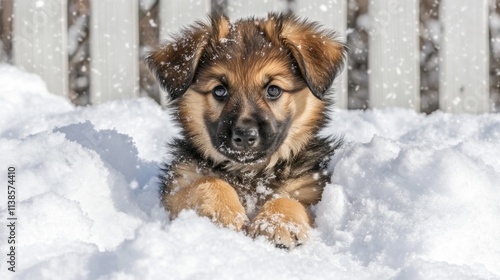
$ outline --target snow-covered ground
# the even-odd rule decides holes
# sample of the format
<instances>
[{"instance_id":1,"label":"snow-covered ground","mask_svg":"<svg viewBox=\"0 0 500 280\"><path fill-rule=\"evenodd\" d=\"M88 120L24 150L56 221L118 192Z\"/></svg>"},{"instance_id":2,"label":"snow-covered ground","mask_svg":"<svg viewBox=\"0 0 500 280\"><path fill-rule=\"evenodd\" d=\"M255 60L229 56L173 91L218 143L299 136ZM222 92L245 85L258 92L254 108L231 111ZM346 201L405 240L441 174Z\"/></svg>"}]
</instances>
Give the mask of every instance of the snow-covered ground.
<instances>
[{"instance_id":1,"label":"snow-covered ground","mask_svg":"<svg viewBox=\"0 0 500 280\"><path fill-rule=\"evenodd\" d=\"M172 222L159 204L156 176L159 162L166 159L164 143L178 133L167 112L149 99L117 101L91 107L75 108L66 99L49 94L40 78L7 65L0 65L0 140L1 172L4 188L0 195L0 278L41 279L500 279L500 114L487 114L479 116L436 113L428 116L401 109L337 112L325 133L345 135L346 144L331 161L330 168L334 168L333 184L326 186L322 201L312 210L316 216L316 225L309 243L290 251L275 248L262 239L252 240L243 234L215 226L208 219L198 217L192 212L185 212ZM7 253L7 166L16 168L16 273L8 272Z\"/></svg>"}]
</instances>

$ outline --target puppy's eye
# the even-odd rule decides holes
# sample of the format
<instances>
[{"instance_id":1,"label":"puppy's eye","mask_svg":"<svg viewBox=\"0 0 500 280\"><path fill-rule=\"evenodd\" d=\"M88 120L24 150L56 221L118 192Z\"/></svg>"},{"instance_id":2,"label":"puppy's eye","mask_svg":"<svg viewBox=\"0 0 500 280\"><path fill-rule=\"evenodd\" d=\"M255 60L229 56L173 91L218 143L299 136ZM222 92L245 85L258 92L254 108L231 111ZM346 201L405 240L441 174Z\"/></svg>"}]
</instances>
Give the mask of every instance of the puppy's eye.
<instances>
[{"instance_id":1,"label":"puppy's eye","mask_svg":"<svg viewBox=\"0 0 500 280\"><path fill-rule=\"evenodd\" d=\"M281 96L282 92L282 90L280 87L273 85L272 85L267 88L267 92L266 97L271 100L273 100L277 99Z\"/></svg>"},{"instance_id":2,"label":"puppy's eye","mask_svg":"<svg viewBox=\"0 0 500 280\"><path fill-rule=\"evenodd\" d=\"M215 98L219 100L223 100L227 98L228 94L227 90L224 86L218 85L220 86L216 86L212 91L212 94Z\"/></svg>"}]
</instances>

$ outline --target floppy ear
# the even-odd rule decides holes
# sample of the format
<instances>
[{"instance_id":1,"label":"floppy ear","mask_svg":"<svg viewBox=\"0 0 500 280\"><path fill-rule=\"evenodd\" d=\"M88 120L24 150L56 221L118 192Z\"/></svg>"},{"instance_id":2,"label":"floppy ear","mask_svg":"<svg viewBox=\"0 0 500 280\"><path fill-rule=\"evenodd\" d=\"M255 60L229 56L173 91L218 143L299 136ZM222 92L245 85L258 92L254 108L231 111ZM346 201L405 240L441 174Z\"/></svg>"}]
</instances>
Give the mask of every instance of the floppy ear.
<instances>
[{"instance_id":1,"label":"floppy ear","mask_svg":"<svg viewBox=\"0 0 500 280\"><path fill-rule=\"evenodd\" d=\"M270 20L276 20L276 27L279 28L280 37L285 46L288 47L295 60L297 61L300 71L312 93L320 99L323 99L325 93L331 86L334 80L342 71L347 51L347 47L342 43L336 40L334 32L321 29L317 23L301 20L291 14L279 15L274 15L269 15Z\"/></svg>"},{"instance_id":2,"label":"floppy ear","mask_svg":"<svg viewBox=\"0 0 500 280\"><path fill-rule=\"evenodd\" d=\"M153 51L146 59L147 64L156 77L161 86L169 93L171 100L174 100L184 94L191 84L194 76L201 56L205 47L212 39L219 38L227 34L221 34L229 30L229 22L227 17L221 14L213 14L211 17L211 26L198 22L186 29L174 37L172 42L169 42Z\"/></svg>"}]
</instances>

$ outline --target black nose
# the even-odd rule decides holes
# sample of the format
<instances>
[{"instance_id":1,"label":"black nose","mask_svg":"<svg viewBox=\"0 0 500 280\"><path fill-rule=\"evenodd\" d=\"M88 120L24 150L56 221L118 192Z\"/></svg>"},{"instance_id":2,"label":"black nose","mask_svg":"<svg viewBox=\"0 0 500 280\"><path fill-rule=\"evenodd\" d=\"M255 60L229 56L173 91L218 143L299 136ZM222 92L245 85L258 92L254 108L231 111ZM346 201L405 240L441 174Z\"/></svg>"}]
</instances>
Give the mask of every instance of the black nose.
<instances>
[{"instance_id":1,"label":"black nose","mask_svg":"<svg viewBox=\"0 0 500 280\"><path fill-rule=\"evenodd\" d=\"M256 146L259 140L259 134L257 125L250 121L245 121L247 122L243 122L235 127L232 132L232 141L234 148L242 150L247 149L251 147Z\"/></svg>"}]
</instances>

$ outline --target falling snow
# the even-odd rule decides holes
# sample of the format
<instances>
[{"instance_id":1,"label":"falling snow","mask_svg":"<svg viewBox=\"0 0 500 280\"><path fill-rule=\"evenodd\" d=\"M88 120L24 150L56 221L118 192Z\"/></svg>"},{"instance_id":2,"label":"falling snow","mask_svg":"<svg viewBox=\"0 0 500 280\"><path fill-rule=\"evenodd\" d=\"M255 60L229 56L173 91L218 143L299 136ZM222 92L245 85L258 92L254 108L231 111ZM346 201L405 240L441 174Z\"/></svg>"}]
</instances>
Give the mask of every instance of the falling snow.
<instances>
[{"instance_id":1,"label":"falling snow","mask_svg":"<svg viewBox=\"0 0 500 280\"><path fill-rule=\"evenodd\" d=\"M500 279L499 261L500 233L500 161L500 114L454 115L437 112L429 116L402 109L335 112L331 123L322 133L345 136L345 144L331 161L329 167L334 170L331 183L326 186L321 202L312 209L316 220L309 242L291 251L276 248L261 237L254 240L241 233L219 227L190 211L183 212L178 219L170 222L158 198L158 166L164 160L172 160L163 144L179 133L170 118L171 114L149 99L107 102L99 106L76 108L64 98L49 94L40 78L6 65L0 65L0 154L18 169L17 182L20 189L17 203L22 221L18 234L20 242L17 251L21 259L16 279L97 279L135 278L200 279L333 279L410 279L450 278L455 279ZM4 221L7 214L5 196L0 197L0 215ZM6 262L0 262L1 279L6 279ZM6 252L7 242L0 242L0 252ZM5 231L1 230L0 239L5 240ZM257 186L265 194L266 188Z\"/></svg>"}]
</instances>

